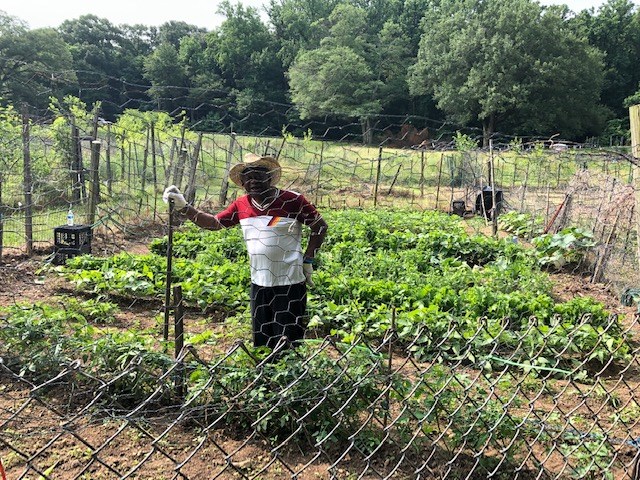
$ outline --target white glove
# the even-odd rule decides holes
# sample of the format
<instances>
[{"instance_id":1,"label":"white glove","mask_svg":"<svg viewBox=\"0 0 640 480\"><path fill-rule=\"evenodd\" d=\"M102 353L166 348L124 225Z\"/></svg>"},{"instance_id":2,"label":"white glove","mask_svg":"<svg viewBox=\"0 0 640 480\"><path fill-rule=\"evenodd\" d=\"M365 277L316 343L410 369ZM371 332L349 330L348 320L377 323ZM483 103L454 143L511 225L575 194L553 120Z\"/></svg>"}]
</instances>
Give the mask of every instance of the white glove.
<instances>
[{"instance_id":1,"label":"white glove","mask_svg":"<svg viewBox=\"0 0 640 480\"><path fill-rule=\"evenodd\" d=\"M305 278L305 282L309 287L313 287L315 286L313 280L312 282L313 266L311 263L303 263L303 271Z\"/></svg>"},{"instance_id":2,"label":"white glove","mask_svg":"<svg viewBox=\"0 0 640 480\"><path fill-rule=\"evenodd\" d=\"M171 185L165 189L164 193L162 198L165 203L169 203L170 200L173 200L175 208L178 210L182 210L187 204L185 197L175 185Z\"/></svg>"}]
</instances>

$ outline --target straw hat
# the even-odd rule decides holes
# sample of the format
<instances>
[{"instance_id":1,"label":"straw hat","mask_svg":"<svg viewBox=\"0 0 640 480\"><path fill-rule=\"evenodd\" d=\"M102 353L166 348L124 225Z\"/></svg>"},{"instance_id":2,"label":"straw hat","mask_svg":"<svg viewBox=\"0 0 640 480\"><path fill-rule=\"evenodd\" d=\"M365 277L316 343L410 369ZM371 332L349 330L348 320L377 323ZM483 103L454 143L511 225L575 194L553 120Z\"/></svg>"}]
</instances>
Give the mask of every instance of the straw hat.
<instances>
[{"instance_id":1,"label":"straw hat","mask_svg":"<svg viewBox=\"0 0 640 480\"><path fill-rule=\"evenodd\" d=\"M271 175L271 186L275 185L280 180L281 174L281 167L277 160L270 156L261 156L251 153L245 155L245 162L234 165L230 170L229 177L237 186L242 186L241 175L246 168L253 167L261 167L266 168Z\"/></svg>"}]
</instances>

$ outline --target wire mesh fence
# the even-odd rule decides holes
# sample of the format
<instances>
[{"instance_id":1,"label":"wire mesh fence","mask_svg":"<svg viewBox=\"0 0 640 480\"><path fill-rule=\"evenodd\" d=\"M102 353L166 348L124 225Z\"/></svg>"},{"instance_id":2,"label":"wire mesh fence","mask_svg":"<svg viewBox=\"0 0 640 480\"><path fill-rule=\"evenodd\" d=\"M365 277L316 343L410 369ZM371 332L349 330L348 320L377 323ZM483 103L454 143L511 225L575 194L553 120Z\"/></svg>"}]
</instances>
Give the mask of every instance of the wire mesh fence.
<instances>
[{"instance_id":1,"label":"wire mesh fence","mask_svg":"<svg viewBox=\"0 0 640 480\"><path fill-rule=\"evenodd\" d=\"M636 160L622 149L602 150L564 143L543 142L496 144L490 151L425 141L399 149L386 140L379 146L370 147L305 135L301 139L285 133L284 137L247 136L190 132L183 127L143 122L133 114L140 123L127 129L113 124L87 124L85 132L72 123L55 130L46 125L32 128L25 134L4 138L5 164L0 179L0 254L55 246L53 228L64 224L69 208L76 214L76 223L90 225L97 234L141 230L152 224L166 223L166 207L161 201L162 190L173 183L184 191L189 201L213 212L222 208L241 192L229 179L228 170L248 152L277 156L284 170L280 186L301 192L321 208L388 206L435 210L483 217L487 226L492 225L492 192L496 191L500 215L509 212L528 213L530 222L519 226L527 241L543 232L555 232L567 226L581 227L592 232L598 245L590 262L594 280L611 280L622 290L630 277L637 282L637 233L635 204ZM400 139L420 140L405 133Z\"/></svg>"},{"instance_id":2,"label":"wire mesh fence","mask_svg":"<svg viewBox=\"0 0 640 480\"><path fill-rule=\"evenodd\" d=\"M6 478L257 478L636 478L640 442L637 347L622 364L609 360L597 372L586 362L574 364L573 371L587 369L591 382L579 381L555 362L543 364L532 356L528 365L498 350L481 362L474 362L470 349L454 355L444 347L447 337L432 347L429 361L416 361L410 350L425 341L418 334L408 346L398 342L396 332L391 329L380 343L372 344L361 339L347 346L330 337L308 342L304 347L256 357L255 351L238 341L224 353L209 357L190 346L181 350L174 362L148 353L131 354L111 375L99 375L82 360L21 375L13 368L11 352L2 351L2 394L0 398L0 448ZM529 330L515 338L518 348L529 341L527 337L540 335L550 343L554 334L532 320ZM473 338L486 337L489 325L479 322ZM623 330L629 333L639 328L637 315ZM447 325L449 336L460 333L456 324ZM611 317L604 329L617 328L617 320ZM506 335L510 329L507 321L500 327Z\"/></svg>"},{"instance_id":3,"label":"wire mesh fence","mask_svg":"<svg viewBox=\"0 0 640 480\"><path fill-rule=\"evenodd\" d=\"M0 344L0 468L11 478L512 478L636 478L640 442L638 378L638 316L579 317L572 319L511 316L473 318L471 323L444 314L433 324L409 331L396 324L396 311L404 308L391 302L384 306L389 326L379 338L358 334L348 343L337 334L318 335L294 349L256 350L240 342L211 350L178 341L142 345L138 339L115 340L85 324L74 333L47 321L57 317L42 306L16 305L0 317L5 336ZM490 236L496 229L523 244L570 226L590 231L595 247L575 268L585 282L607 281L620 293L637 285L636 161L621 149L602 150L559 142L492 144L488 150L428 141L399 124L396 137L376 130L380 145L364 146L325 135L248 135L194 132L134 116L135 124L86 123L84 129L70 121L58 129L24 119L17 136L3 136L4 167L0 176L0 254L8 255L43 248L56 263L83 250L56 235L71 208L78 228L86 228L106 252L116 250L123 236L141 231L165 233L169 215L161 194L167 185L178 185L189 201L208 211L218 211L241 193L229 179L229 169L249 152L274 155L282 166L281 187L304 193L320 210L404 208L417 211L438 210L465 217L467 228ZM24 352L11 338L33 341L38 348ZM88 333L84 348L74 344L79 331ZM68 304L62 319L72 318Z\"/></svg>"}]
</instances>

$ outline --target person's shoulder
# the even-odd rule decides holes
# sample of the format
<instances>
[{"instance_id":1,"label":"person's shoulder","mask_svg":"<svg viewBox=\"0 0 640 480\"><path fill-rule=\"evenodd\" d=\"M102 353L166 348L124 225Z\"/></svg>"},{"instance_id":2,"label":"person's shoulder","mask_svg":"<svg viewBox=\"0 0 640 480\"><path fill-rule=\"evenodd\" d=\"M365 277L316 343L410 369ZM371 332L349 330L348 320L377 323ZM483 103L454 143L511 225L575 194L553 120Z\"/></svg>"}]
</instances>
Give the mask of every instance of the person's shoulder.
<instances>
[{"instance_id":1,"label":"person's shoulder","mask_svg":"<svg viewBox=\"0 0 640 480\"><path fill-rule=\"evenodd\" d=\"M292 190L281 190L280 193L281 198L289 199L294 198L305 198L303 194Z\"/></svg>"},{"instance_id":2,"label":"person's shoulder","mask_svg":"<svg viewBox=\"0 0 640 480\"><path fill-rule=\"evenodd\" d=\"M250 196L248 195L243 195L239 197L238 196L235 200L234 199L230 205L241 205L250 203Z\"/></svg>"}]
</instances>

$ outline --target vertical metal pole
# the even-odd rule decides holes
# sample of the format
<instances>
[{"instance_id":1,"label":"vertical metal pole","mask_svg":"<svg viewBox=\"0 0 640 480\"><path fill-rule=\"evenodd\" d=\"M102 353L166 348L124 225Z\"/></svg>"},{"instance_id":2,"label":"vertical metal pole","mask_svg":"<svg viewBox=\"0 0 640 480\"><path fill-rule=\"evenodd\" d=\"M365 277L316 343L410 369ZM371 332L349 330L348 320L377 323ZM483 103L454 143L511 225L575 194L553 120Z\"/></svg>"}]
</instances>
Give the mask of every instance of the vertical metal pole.
<instances>
[{"instance_id":1,"label":"vertical metal pole","mask_svg":"<svg viewBox=\"0 0 640 480\"><path fill-rule=\"evenodd\" d=\"M172 260L173 238L173 223L174 201L170 199L169 204L168 230L167 253L167 266L166 275L165 296L164 315L163 336L164 342L168 341L169 333L169 321L171 306L170 307L171 298L172 276Z\"/></svg>"},{"instance_id":2,"label":"vertical metal pole","mask_svg":"<svg viewBox=\"0 0 640 480\"><path fill-rule=\"evenodd\" d=\"M22 133L23 147L24 176L23 182L25 203L25 225L26 251L27 255L31 256L33 252L33 228L32 205L32 192L33 188L32 181L30 147L30 137L29 118L26 104L23 109L22 121L23 123Z\"/></svg>"},{"instance_id":3,"label":"vertical metal pole","mask_svg":"<svg viewBox=\"0 0 640 480\"><path fill-rule=\"evenodd\" d=\"M184 309L182 295L182 289L180 285L178 285L173 288L175 306L174 315L174 357L176 360L179 358L184 346ZM183 366L181 361L176 367L176 373L174 381L176 394L182 398L185 394L184 366Z\"/></svg>"}]
</instances>

